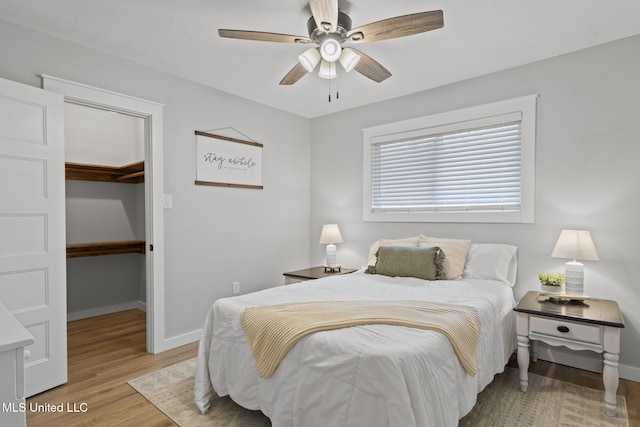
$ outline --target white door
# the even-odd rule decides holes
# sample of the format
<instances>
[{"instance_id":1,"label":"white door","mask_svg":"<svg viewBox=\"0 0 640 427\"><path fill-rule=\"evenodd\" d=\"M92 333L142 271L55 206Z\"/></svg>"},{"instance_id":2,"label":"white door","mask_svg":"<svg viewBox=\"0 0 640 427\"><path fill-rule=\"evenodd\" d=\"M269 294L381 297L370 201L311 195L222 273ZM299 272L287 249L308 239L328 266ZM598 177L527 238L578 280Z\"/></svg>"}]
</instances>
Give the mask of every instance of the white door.
<instances>
[{"instance_id":1,"label":"white door","mask_svg":"<svg viewBox=\"0 0 640 427\"><path fill-rule=\"evenodd\" d=\"M34 87L0 79L0 300L34 337L34 344L25 348L25 396L30 396L67 382L65 205L63 107L63 96Z\"/></svg>"}]
</instances>

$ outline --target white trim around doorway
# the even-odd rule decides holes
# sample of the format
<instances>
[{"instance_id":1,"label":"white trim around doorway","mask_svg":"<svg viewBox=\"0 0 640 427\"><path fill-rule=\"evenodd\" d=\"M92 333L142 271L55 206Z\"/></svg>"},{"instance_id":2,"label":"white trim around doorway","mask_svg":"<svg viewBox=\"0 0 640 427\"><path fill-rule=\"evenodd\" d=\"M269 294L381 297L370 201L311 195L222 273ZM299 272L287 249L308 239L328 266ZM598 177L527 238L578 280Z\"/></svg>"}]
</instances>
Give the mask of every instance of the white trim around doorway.
<instances>
[{"instance_id":1,"label":"white trim around doorway","mask_svg":"<svg viewBox=\"0 0 640 427\"><path fill-rule=\"evenodd\" d=\"M164 239L163 132L163 104L134 97L47 75L41 75L44 89L64 95L65 101L83 105L127 114L145 119L147 127L145 146L145 196L146 278L147 338L147 352L154 354L167 350L164 327Z\"/></svg>"}]
</instances>

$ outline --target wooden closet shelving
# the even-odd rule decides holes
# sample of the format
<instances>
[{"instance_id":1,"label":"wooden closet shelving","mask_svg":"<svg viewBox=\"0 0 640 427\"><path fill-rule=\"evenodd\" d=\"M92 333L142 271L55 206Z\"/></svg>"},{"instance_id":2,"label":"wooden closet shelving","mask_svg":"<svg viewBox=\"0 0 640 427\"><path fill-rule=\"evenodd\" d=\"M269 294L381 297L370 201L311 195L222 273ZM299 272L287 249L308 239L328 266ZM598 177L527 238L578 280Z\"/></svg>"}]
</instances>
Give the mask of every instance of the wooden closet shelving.
<instances>
[{"instance_id":1,"label":"wooden closet shelving","mask_svg":"<svg viewBox=\"0 0 640 427\"><path fill-rule=\"evenodd\" d=\"M144 160L119 167L65 162L65 179L70 180L101 181L106 182L129 183L140 183L144 182Z\"/></svg>"},{"instance_id":2,"label":"wooden closet shelving","mask_svg":"<svg viewBox=\"0 0 640 427\"><path fill-rule=\"evenodd\" d=\"M103 242L93 243L71 244L67 244L66 251L66 257L71 258L93 256L108 255L132 253L145 253L145 241L137 240L131 241Z\"/></svg>"},{"instance_id":3,"label":"wooden closet shelving","mask_svg":"<svg viewBox=\"0 0 640 427\"><path fill-rule=\"evenodd\" d=\"M126 183L144 183L144 160L119 167L65 162L65 179L70 180L97 181L105 182ZM66 253L67 258L133 253L145 254L145 241L139 240L126 241L103 242L74 244L67 244Z\"/></svg>"}]
</instances>

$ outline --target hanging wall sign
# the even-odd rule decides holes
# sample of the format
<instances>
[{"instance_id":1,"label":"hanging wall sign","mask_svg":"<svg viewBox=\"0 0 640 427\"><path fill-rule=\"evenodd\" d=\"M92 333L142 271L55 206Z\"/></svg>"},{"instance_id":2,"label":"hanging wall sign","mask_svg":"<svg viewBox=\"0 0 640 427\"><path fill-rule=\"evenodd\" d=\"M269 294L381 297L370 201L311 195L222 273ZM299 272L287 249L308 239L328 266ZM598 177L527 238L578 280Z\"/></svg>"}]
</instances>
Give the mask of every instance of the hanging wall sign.
<instances>
[{"instance_id":1,"label":"hanging wall sign","mask_svg":"<svg viewBox=\"0 0 640 427\"><path fill-rule=\"evenodd\" d=\"M262 180L262 144L204 132L196 131L197 158L196 169L196 185L222 186L244 188L263 189Z\"/></svg>"}]
</instances>

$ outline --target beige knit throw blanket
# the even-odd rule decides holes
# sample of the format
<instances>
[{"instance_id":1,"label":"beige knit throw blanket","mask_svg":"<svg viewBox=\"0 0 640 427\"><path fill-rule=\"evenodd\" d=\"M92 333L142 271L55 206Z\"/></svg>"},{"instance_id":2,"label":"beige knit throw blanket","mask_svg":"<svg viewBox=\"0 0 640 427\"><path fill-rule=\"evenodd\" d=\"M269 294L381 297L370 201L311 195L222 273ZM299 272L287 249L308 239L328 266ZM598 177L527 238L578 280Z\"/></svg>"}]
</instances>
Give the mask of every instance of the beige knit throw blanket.
<instances>
[{"instance_id":1,"label":"beige knit throw blanket","mask_svg":"<svg viewBox=\"0 0 640 427\"><path fill-rule=\"evenodd\" d=\"M468 374L476 375L476 350L479 337L480 325L478 312L475 308L466 306L418 301L339 301L337 302L312 302L287 304L249 308L243 312L241 322L256 361L260 377L271 377L289 350L302 338L311 333L369 324L385 324L432 330L442 333L449 339L461 364Z\"/></svg>"}]
</instances>

